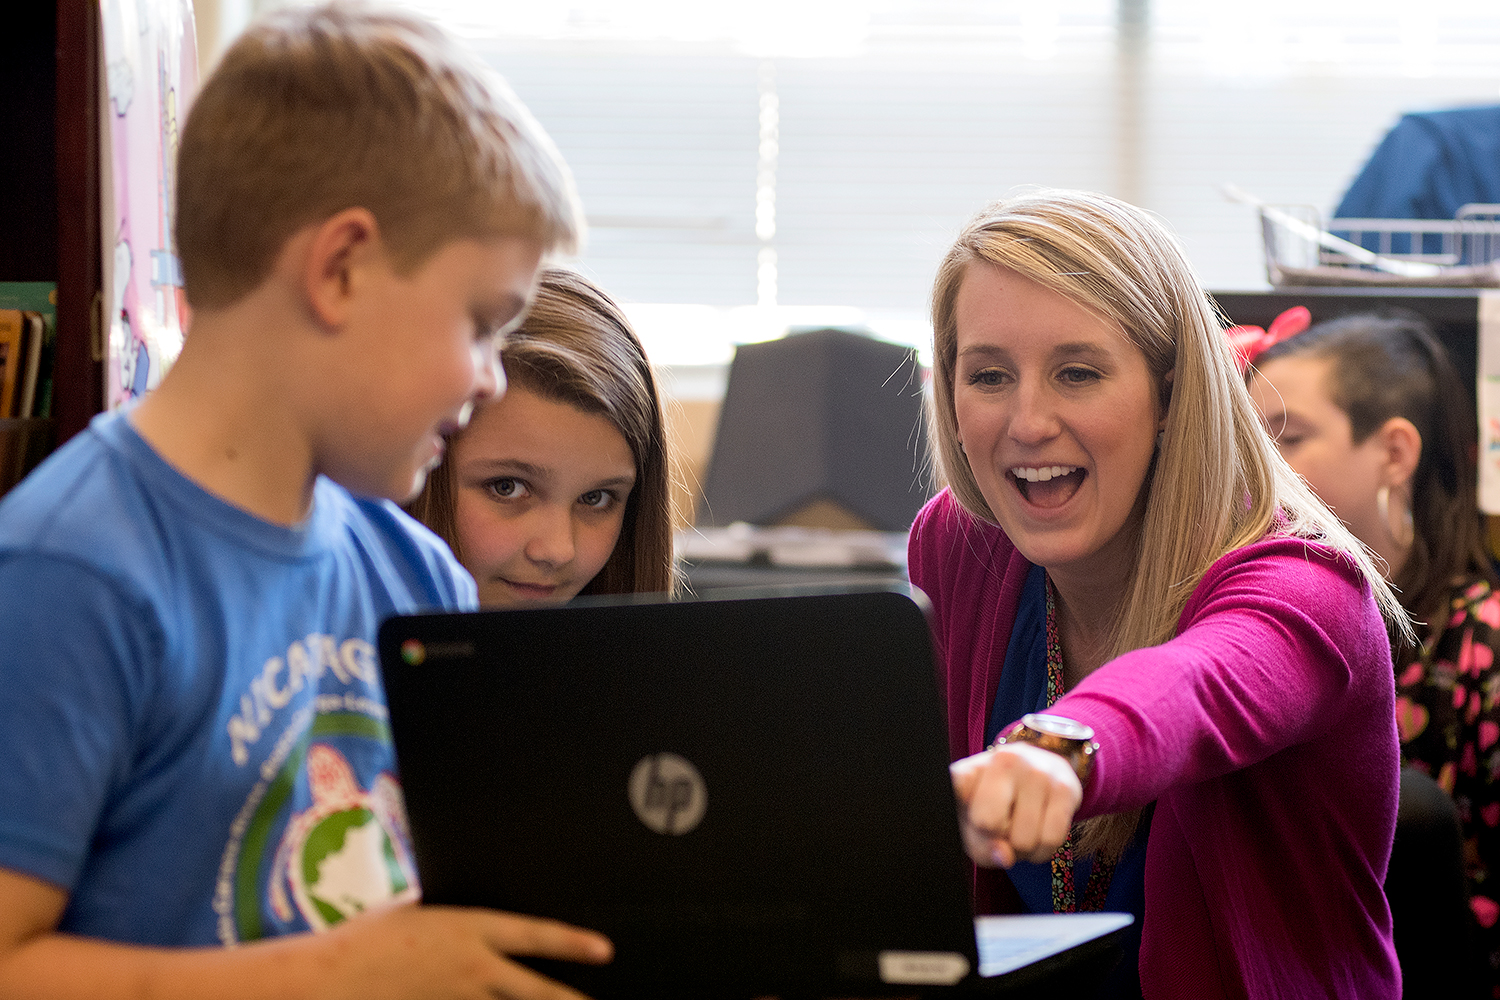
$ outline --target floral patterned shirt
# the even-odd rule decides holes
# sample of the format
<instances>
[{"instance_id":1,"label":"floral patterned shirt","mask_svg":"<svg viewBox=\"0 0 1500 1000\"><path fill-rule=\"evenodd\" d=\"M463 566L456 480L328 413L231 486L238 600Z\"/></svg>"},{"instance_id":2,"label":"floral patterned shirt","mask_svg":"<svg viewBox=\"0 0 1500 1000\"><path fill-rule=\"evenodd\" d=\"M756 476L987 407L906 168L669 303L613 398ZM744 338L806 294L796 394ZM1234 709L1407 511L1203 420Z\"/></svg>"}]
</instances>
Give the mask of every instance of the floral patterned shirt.
<instances>
[{"instance_id":1,"label":"floral patterned shirt","mask_svg":"<svg viewBox=\"0 0 1500 1000\"><path fill-rule=\"evenodd\" d=\"M1465 843L1465 865L1471 905L1481 929L1492 972L1500 967L1500 830L1500 661L1500 597L1483 578L1466 581L1452 590L1449 619L1439 632L1430 625L1422 629L1418 659L1397 668L1397 719L1405 763L1433 776L1439 786L1453 797L1460 817Z\"/></svg>"}]
</instances>

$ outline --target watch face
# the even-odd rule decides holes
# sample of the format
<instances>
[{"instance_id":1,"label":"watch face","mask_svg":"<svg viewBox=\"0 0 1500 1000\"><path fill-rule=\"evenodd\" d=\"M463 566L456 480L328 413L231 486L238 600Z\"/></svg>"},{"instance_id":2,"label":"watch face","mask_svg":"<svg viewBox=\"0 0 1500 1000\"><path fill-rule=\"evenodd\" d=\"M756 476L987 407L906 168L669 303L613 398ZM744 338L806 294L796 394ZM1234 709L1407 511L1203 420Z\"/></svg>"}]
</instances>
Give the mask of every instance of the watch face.
<instances>
[{"instance_id":1,"label":"watch face","mask_svg":"<svg viewBox=\"0 0 1500 1000\"><path fill-rule=\"evenodd\" d=\"M1034 713L1026 715L1021 721L1024 725L1037 732L1052 735L1069 740L1087 741L1093 738L1093 730L1088 726L1069 718L1049 714Z\"/></svg>"}]
</instances>

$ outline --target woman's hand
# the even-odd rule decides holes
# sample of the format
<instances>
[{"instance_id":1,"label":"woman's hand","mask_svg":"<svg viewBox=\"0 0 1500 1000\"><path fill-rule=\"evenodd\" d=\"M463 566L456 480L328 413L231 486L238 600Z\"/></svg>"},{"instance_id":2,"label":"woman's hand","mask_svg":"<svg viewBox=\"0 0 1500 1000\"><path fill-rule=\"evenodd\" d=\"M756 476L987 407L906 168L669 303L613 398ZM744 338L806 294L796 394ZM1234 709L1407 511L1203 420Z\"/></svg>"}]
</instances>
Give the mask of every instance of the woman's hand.
<instances>
[{"instance_id":1,"label":"woman's hand","mask_svg":"<svg viewBox=\"0 0 1500 1000\"><path fill-rule=\"evenodd\" d=\"M1052 751L1023 743L998 746L950 764L966 849L977 865L1010 867L1016 860L1046 862L1065 840L1082 799L1082 786L1068 759Z\"/></svg>"}]
</instances>

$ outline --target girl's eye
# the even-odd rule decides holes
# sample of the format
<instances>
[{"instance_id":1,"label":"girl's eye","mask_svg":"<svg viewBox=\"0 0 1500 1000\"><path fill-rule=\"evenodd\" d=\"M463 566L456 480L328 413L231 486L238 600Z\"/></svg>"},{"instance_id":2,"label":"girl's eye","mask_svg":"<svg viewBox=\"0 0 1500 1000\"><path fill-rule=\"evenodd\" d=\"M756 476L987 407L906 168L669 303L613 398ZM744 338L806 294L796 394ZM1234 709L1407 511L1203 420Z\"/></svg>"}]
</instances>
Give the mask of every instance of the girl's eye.
<instances>
[{"instance_id":1,"label":"girl's eye","mask_svg":"<svg viewBox=\"0 0 1500 1000\"><path fill-rule=\"evenodd\" d=\"M595 489L580 495L578 502L588 507L601 510L609 508L615 500L615 495L609 490Z\"/></svg>"},{"instance_id":2,"label":"girl's eye","mask_svg":"<svg viewBox=\"0 0 1500 1000\"><path fill-rule=\"evenodd\" d=\"M511 477L501 477L486 482L485 486L492 495L501 499L518 499L527 495L529 491L521 480Z\"/></svg>"}]
</instances>

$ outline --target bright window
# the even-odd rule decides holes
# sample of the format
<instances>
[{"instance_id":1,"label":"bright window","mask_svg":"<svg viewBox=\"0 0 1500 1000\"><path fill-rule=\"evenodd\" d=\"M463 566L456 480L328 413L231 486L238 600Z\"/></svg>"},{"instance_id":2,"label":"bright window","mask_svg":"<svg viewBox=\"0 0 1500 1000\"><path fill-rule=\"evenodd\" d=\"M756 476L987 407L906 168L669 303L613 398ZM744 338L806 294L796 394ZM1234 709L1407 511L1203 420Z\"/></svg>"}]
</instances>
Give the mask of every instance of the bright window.
<instances>
[{"instance_id":1,"label":"bright window","mask_svg":"<svg viewBox=\"0 0 1500 1000\"><path fill-rule=\"evenodd\" d=\"M973 2L969 0L776 0L409 1L466 36L504 74L558 143L574 171L592 228L580 265L630 307L656 360L667 365L726 361L734 342L776 336L790 324L860 323L891 340L926 343L926 297L935 266L957 228L983 203L1026 185L1082 187L1119 195L1157 212L1175 229L1211 290L1264 287L1258 225L1251 210L1223 197L1227 181L1268 200L1332 208L1373 147L1403 111L1500 101L1500 19L1491 0L1269 0L1251 5L1190 0ZM1121 27L1121 10L1147 13L1145 30Z\"/></svg>"}]
</instances>

